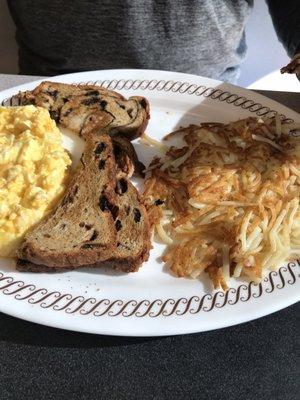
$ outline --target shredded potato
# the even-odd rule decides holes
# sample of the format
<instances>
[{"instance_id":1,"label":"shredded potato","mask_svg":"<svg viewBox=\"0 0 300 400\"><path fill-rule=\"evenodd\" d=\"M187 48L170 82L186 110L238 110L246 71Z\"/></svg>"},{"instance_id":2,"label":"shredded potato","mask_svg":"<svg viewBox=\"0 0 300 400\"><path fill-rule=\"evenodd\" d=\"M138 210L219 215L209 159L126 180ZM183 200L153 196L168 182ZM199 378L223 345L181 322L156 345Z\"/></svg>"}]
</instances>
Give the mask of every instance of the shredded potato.
<instances>
[{"instance_id":1,"label":"shredded potato","mask_svg":"<svg viewBox=\"0 0 300 400\"><path fill-rule=\"evenodd\" d=\"M140 141L146 145L150 146L154 146L155 147L160 151L165 151L167 150L167 146L156 140L152 138L145 133L144 132L140 139Z\"/></svg>"},{"instance_id":2,"label":"shredded potato","mask_svg":"<svg viewBox=\"0 0 300 400\"><path fill-rule=\"evenodd\" d=\"M249 118L227 124L213 123L206 123L199 126L191 126L168 135L167 139L176 135L182 135L186 144L184 148L169 147L161 159L157 158L149 165L143 198L154 230L161 240L167 244L167 250L162 258L176 276L198 278L205 271L212 281L214 288L221 288L227 291L230 277L246 277L256 282L261 279L265 271L278 268L286 261L300 254L300 152L299 139L294 135L290 135L290 130L300 129L296 124L284 124L277 116L275 119Z\"/></svg>"}]
</instances>

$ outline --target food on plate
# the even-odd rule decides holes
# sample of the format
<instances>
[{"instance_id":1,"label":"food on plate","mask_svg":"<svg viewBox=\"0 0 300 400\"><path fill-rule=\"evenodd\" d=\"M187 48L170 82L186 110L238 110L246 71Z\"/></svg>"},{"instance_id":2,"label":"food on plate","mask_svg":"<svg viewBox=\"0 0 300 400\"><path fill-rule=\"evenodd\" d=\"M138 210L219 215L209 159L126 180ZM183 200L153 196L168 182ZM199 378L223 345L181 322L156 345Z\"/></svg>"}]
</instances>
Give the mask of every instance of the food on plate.
<instances>
[{"instance_id":1,"label":"food on plate","mask_svg":"<svg viewBox=\"0 0 300 400\"><path fill-rule=\"evenodd\" d=\"M29 230L45 217L53 208L64 192L66 183L66 171L71 162L69 155L62 146L62 136L54 121L50 117L49 112L42 108L30 105L23 107L0 107L0 257L13 257L25 234Z\"/></svg>"},{"instance_id":2,"label":"food on plate","mask_svg":"<svg viewBox=\"0 0 300 400\"><path fill-rule=\"evenodd\" d=\"M140 135L146 127L149 116L149 106L147 101L144 97L135 96L131 97L127 100L120 94L96 85L74 85L44 81L32 91L22 92L15 96L14 100L23 105L32 104L43 107L49 110L51 117L62 126L67 128L77 134L81 135L81 129L85 126L91 117L92 119L92 125L94 129L97 123L102 127L103 125L101 121L103 116L109 114L112 119L110 127L118 127L117 133L121 134L131 140Z\"/></svg>"},{"instance_id":3,"label":"food on plate","mask_svg":"<svg viewBox=\"0 0 300 400\"><path fill-rule=\"evenodd\" d=\"M285 66L280 69L280 71L282 74L286 73L295 74L299 76L300 76L300 53L297 53L290 62Z\"/></svg>"},{"instance_id":4,"label":"food on plate","mask_svg":"<svg viewBox=\"0 0 300 400\"><path fill-rule=\"evenodd\" d=\"M145 207L141 201L137 190L129 180L136 166L141 167L133 147L127 138L133 138L144 131L149 115L149 108L146 99L136 98L128 101L119 95L104 90L97 98L97 103L105 102L110 97L110 111L105 108L84 110L85 119L81 117L80 128L71 126L85 141L85 147L78 166L64 196L54 212L27 235L18 252L19 259L16 266L18 270L35 272L56 270L73 269L85 266L91 267L110 266L126 272L136 271L144 261L148 259L150 244L150 227ZM75 101L77 97L73 95L72 104L77 104L78 108L73 110L74 115L80 115L82 108L81 101ZM64 96L73 90L73 85L62 85ZM57 100L61 98L59 90L60 84L52 84L58 92L55 96ZM76 95L81 99L87 88L83 87ZM119 104L124 106L126 111L126 115L119 113ZM128 112L129 103L132 110ZM115 115L110 112L115 110ZM21 93L20 98L25 97ZM112 105L116 101L118 105Z\"/></svg>"},{"instance_id":5,"label":"food on plate","mask_svg":"<svg viewBox=\"0 0 300 400\"><path fill-rule=\"evenodd\" d=\"M126 272L137 269L145 258L147 258L150 246L149 235L150 230L145 208L140 202L137 191L125 176L119 178L114 156L112 140L109 135L104 134L99 138L87 138L85 150L81 159L80 165L61 203L52 215L29 234L18 252L20 258L35 264L31 266L21 261L18 265L19 269L29 268L35 271L48 268L63 269L94 265L111 264Z\"/></svg>"},{"instance_id":6,"label":"food on plate","mask_svg":"<svg viewBox=\"0 0 300 400\"><path fill-rule=\"evenodd\" d=\"M143 198L148 210L150 221L160 239L169 246L162 258L176 276L197 278L204 271L209 275L215 288L228 289L229 278L243 276L255 281L260 280L266 270L279 268L283 262L300 255L300 213L299 206L300 184L300 139L289 132L297 127L293 124L283 124L277 115L275 119L248 118L227 124L215 123L207 123L182 129L167 136L165 143L173 137L179 137L185 141L185 147L170 146L162 158L155 158L148 169L150 175L146 180Z\"/></svg>"}]
</instances>

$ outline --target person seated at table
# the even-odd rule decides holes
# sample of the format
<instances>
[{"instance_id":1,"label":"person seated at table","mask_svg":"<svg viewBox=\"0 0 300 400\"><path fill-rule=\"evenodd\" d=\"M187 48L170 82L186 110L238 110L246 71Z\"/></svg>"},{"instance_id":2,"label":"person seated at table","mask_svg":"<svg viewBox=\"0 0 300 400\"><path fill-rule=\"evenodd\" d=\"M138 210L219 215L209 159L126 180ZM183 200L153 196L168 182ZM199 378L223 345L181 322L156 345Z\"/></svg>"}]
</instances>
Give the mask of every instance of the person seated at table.
<instances>
[{"instance_id":1,"label":"person seated at table","mask_svg":"<svg viewBox=\"0 0 300 400\"><path fill-rule=\"evenodd\" d=\"M25 0L8 0L8 5L17 28L17 39L19 46L19 65L21 74L42 75L54 75L73 72L99 69L128 68L171 70L201 75L233 83L238 80L240 65L246 53L245 27L247 19L253 7L253 0L145 0L101 0L87 1L41 0L37 1ZM300 11L299 2L294 0L266 0L279 38L285 47L290 57L294 57L300 50ZM256 23L262 24L263 20Z\"/></svg>"}]
</instances>

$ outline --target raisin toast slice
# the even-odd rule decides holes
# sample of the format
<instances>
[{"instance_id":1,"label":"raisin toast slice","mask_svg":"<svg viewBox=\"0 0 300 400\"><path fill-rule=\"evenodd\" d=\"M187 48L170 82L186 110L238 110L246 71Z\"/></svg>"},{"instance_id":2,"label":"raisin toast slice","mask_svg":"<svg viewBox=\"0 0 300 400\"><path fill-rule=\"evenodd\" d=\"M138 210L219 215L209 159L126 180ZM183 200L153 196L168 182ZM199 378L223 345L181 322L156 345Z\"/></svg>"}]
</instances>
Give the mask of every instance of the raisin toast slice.
<instances>
[{"instance_id":1,"label":"raisin toast slice","mask_svg":"<svg viewBox=\"0 0 300 400\"><path fill-rule=\"evenodd\" d=\"M148 259L150 247L150 226L146 210L140 199L138 192L119 165L118 173L115 169L109 178L109 183L105 185L106 191L100 190L96 193L92 192L91 196L100 199L94 206L95 210L92 216L87 214L90 195L81 187L81 193L85 194L82 202L77 187L79 171L73 179L76 184L74 197L74 183L55 212L55 213L33 231L27 235L18 255L17 269L21 271L44 272L79 268L84 266L89 267L111 267L127 272L137 271L143 262ZM110 161L116 165L115 161L111 155L112 141L110 137L104 134L98 142L93 145L94 160L93 167L98 163L98 169L111 169ZM99 225L94 224L94 217L99 222L99 216L106 213L107 220L111 226L104 231L99 231ZM82 175L91 170L91 163L87 160L84 152L79 169ZM115 245L105 247L101 241L103 232L109 232L115 241ZM82 210L79 217L77 208L81 206ZM86 152L90 155L90 147ZM95 175L99 172L92 170Z\"/></svg>"},{"instance_id":2,"label":"raisin toast slice","mask_svg":"<svg viewBox=\"0 0 300 400\"><path fill-rule=\"evenodd\" d=\"M32 91L21 92L15 97L18 103L22 105L32 104L38 106L48 109L51 116L56 122L80 135L82 134L82 129L85 124L86 120L96 112L104 112L108 114L112 117L111 127L118 127L118 134L122 134L131 140L141 135L145 129L149 118L149 105L146 99L142 97L136 96L131 97L127 100L121 95L117 93L95 85L74 85L44 81Z\"/></svg>"},{"instance_id":3,"label":"raisin toast slice","mask_svg":"<svg viewBox=\"0 0 300 400\"><path fill-rule=\"evenodd\" d=\"M24 242L18 252L18 257L36 264L42 264L49 267L60 268L76 267L101 261L107 259L117 244L117 234L114 224L118 214L117 195L115 191L116 183L116 167L111 138L105 134L96 138L92 136L88 137L85 143L85 148L79 164L65 195L55 211L32 231L26 235Z\"/></svg>"},{"instance_id":4,"label":"raisin toast slice","mask_svg":"<svg viewBox=\"0 0 300 400\"><path fill-rule=\"evenodd\" d=\"M118 211L118 215L114 222L114 227L116 231L117 238L116 247L112 249L110 254L106 260L102 258L97 262L81 265L66 265L62 266L58 265L54 266L45 265L45 263L34 263L26 259L19 259L17 263L17 270L29 272L42 272L61 271L83 267L88 267L92 268L99 267L104 267L113 268L125 272L133 272L137 271L144 261L148 260L150 248L150 226L146 209L140 200L138 192L131 182L122 178L117 183L116 189L118 197L117 203ZM87 245L91 243L87 241Z\"/></svg>"}]
</instances>

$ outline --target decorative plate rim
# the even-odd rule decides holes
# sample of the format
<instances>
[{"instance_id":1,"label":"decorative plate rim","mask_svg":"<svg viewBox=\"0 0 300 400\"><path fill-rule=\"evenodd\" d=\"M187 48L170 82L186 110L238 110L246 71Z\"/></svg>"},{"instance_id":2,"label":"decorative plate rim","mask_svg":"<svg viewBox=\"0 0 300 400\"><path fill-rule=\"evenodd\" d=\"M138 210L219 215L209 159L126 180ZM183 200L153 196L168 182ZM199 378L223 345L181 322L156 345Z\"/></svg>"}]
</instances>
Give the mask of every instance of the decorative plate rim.
<instances>
[{"instance_id":1,"label":"decorative plate rim","mask_svg":"<svg viewBox=\"0 0 300 400\"><path fill-rule=\"evenodd\" d=\"M286 115L278 112L251 99L228 91L222 91L221 89L194 84L187 82L168 80L157 80L121 79L119 80L115 79L113 80L102 80L79 82L73 82L77 85L98 85L110 90L143 90L160 91L168 92L192 95L201 96L227 103L251 112L256 114L258 116L268 118L274 118L277 113L283 122L293 123L294 119L286 117ZM2 100L1 105L6 106L18 105L12 95L11 97Z\"/></svg>"},{"instance_id":2,"label":"decorative plate rim","mask_svg":"<svg viewBox=\"0 0 300 400\"><path fill-rule=\"evenodd\" d=\"M234 305L240 302L244 303L248 301L252 298L258 298L266 294L270 294L276 290L281 290L287 285L294 285L299 277L293 270L300 266L300 260L289 262L286 266L282 266L278 271L271 271L259 284L252 281L247 284L243 283L236 288L231 287L227 292L217 291L212 294L207 293L202 296L194 295L188 298L166 299L158 299L150 300L146 299L138 300L133 299L125 301L120 299L112 300L105 298L98 300L94 297L74 296L69 293L62 293L58 291L49 291L45 288L37 288L35 284L27 284L21 280L15 280L12 276L7 276L0 272L0 292L5 295L12 296L15 300L22 301L26 300L30 305L38 305L43 309L51 309L54 311L63 311L68 314L75 314L83 316L88 315L99 317L106 315L110 317L122 316L123 317L143 317L148 316L153 318L161 316L168 317L173 315L180 316L187 314L198 314L200 311L209 312L217 308L222 308L226 305Z\"/></svg>"},{"instance_id":3,"label":"decorative plate rim","mask_svg":"<svg viewBox=\"0 0 300 400\"><path fill-rule=\"evenodd\" d=\"M116 317L149 317L154 318L159 317L180 316L188 314L195 315L201 312L208 312L229 305L248 302L250 299L257 298L295 284L300 276L295 270L300 267L300 261L290 261L286 266L282 266L278 271L271 271L259 284L252 282L244 283L235 288L231 287L226 293L219 291L212 293L207 293L202 296L194 295L188 298L184 297L178 298L158 299L150 300L146 299L138 300L111 300L104 298L99 300L93 297L75 296L69 293L62 293L58 291L49 291L44 288L37 288L35 284L29 284L5 274L0 271L0 294L8 296L12 296L15 300L24 301L31 305L37 305L43 309L50 309L54 311L61 311L67 314ZM273 118L277 113L284 122L294 122L293 119L253 100L229 91L224 91L220 89L181 81L165 80L129 79L100 80L77 83L75 84L96 84L112 90L143 90L160 91L207 97L213 100L227 103L243 109L262 117ZM15 105L11 97L3 100L0 105Z\"/></svg>"}]
</instances>

